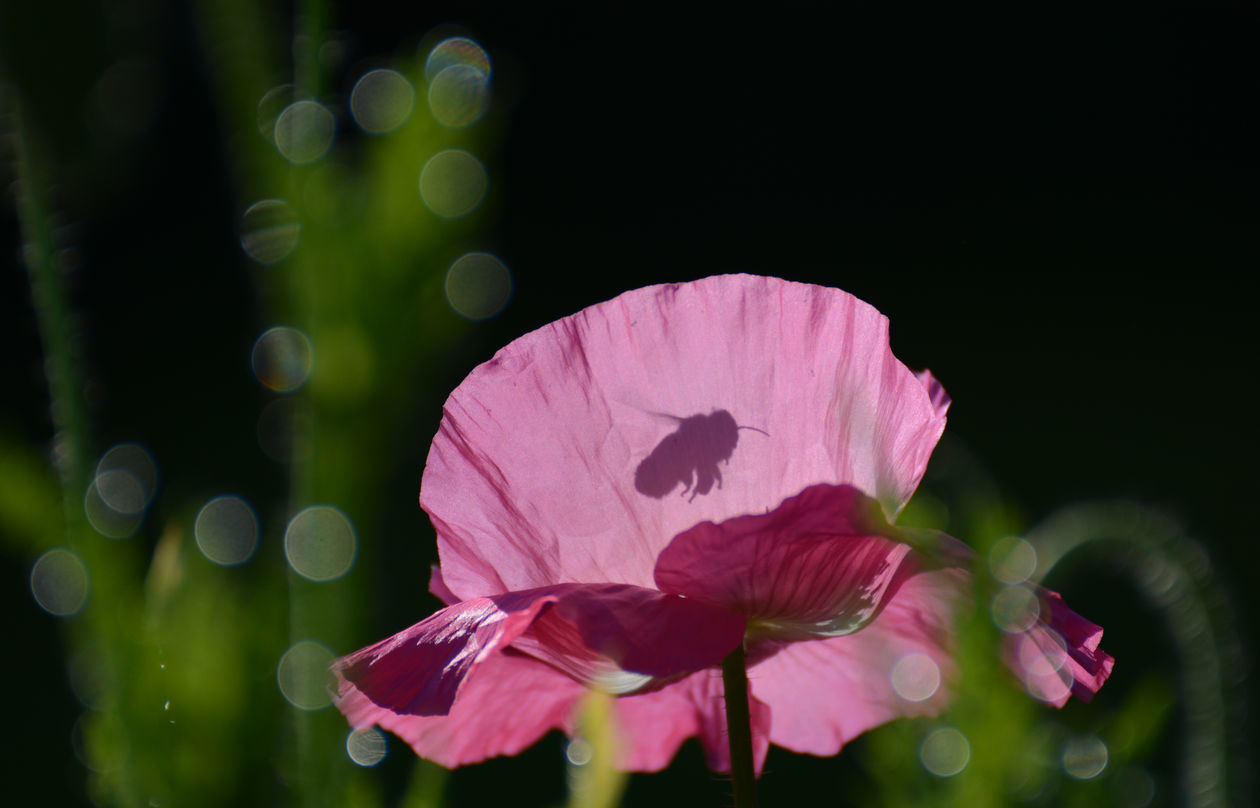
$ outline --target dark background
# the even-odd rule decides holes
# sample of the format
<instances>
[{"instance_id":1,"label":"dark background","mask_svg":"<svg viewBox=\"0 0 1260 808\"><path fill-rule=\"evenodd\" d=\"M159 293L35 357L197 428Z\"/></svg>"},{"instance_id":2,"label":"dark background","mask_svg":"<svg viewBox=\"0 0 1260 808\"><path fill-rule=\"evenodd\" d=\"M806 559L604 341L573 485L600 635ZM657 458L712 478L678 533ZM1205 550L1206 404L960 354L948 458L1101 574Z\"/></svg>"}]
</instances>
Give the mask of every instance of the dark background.
<instances>
[{"instance_id":1,"label":"dark background","mask_svg":"<svg viewBox=\"0 0 1260 808\"><path fill-rule=\"evenodd\" d=\"M496 216L486 240L514 271L517 292L511 306L431 374L429 408L416 416L410 474L398 477L400 509L412 508L423 458L445 394L476 363L518 334L630 288L736 270L840 286L890 316L894 350L910 367L930 367L954 398L948 431L972 450L1028 524L1061 505L1083 499L1126 497L1167 510L1208 548L1240 616L1255 615L1257 448L1253 274L1260 265L1256 101L1260 96L1260 32L1253 17L1011 22L1001 27L949 19L898 25L789 12L680 19L666 12L609 18L566 14L428 13L345 3L331 22L344 33L347 88L357 65L410 53L435 23L458 22L495 59L496 105L490 123L503 127L498 156L490 159ZM175 474L191 489L247 478L236 486L280 492L284 482L266 468L241 469L235 459L251 431L257 397L238 367L261 323L245 260L236 243L237 199L194 16L178 9L154 10L121 27L109 13L77 15L6 9L3 66L56 159L54 198L70 259L94 424L104 444L133 438L187 460ZM74 713L56 632L26 591L29 558L3 562L7 646L22 649L22 742L61 751ZM3 426L44 447L52 436L37 333L10 195L3 202ZM133 49L155 66L149 124L125 137L102 132L91 94L104 67ZM1109 629L1110 649L1138 648L1157 628L1128 624L1122 637L1106 621L1121 589L1070 593ZM65 753L48 754L48 777L69 771ZM422 565L430 550L420 546L407 560Z\"/></svg>"}]
</instances>

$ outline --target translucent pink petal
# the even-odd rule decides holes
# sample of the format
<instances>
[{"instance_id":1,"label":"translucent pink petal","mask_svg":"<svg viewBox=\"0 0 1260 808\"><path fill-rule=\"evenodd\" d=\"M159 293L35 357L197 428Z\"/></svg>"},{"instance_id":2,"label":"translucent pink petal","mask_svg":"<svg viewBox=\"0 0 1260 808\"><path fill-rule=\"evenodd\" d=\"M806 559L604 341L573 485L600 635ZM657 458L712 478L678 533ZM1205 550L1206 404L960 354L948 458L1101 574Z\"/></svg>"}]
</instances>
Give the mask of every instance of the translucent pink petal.
<instances>
[{"instance_id":1,"label":"translucent pink petal","mask_svg":"<svg viewBox=\"0 0 1260 808\"><path fill-rule=\"evenodd\" d=\"M541 614L513 643L513 647L546 662L576 679L616 695L642 690L717 664L742 642L745 626L745 616L704 603L639 587L618 584L562 585L547 589L557 597L554 607Z\"/></svg>"},{"instance_id":2,"label":"translucent pink petal","mask_svg":"<svg viewBox=\"0 0 1260 808\"><path fill-rule=\"evenodd\" d=\"M951 403L951 399L941 384L929 370L921 370L914 375L922 383L931 401L933 408L939 417L944 417Z\"/></svg>"},{"instance_id":3,"label":"translucent pink petal","mask_svg":"<svg viewBox=\"0 0 1260 808\"><path fill-rule=\"evenodd\" d=\"M551 729L570 729L578 702L587 691L583 686L539 661L509 653L493 653L468 677L448 715L422 716L395 712L372 702L349 681L342 678L337 705L355 729L364 730L375 724L406 741L417 755L451 768L496 756L517 754L532 745Z\"/></svg>"},{"instance_id":4,"label":"translucent pink petal","mask_svg":"<svg viewBox=\"0 0 1260 808\"><path fill-rule=\"evenodd\" d=\"M669 765L683 741L691 737L700 738L710 768L721 773L730 771L729 747L721 671L707 669L655 692L620 698L615 703L615 716L624 744L621 768L630 771L659 771ZM768 707L750 694L749 699L756 771L760 773L768 749L771 715Z\"/></svg>"},{"instance_id":5,"label":"translucent pink petal","mask_svg":"<svg viewBox=\"0 0 1260 808\"><path fill-rule=\"evenodd\" d=\"M431 567L431 574L429 587L429 591L447 605L453 605L459 602L459 598L452 593L446 585L442 575L441 568L434 563Z\"/></svg>"},{"instance_id":6,"label":"translucent pink petal","mask_svg":"<svg viewBox=\"0 0 1260 808\"><path fill-rule=\"evenodd\" d=\"M516 593L496 598L477 598L445 608L426 619L391 637L336 661L333 668L338 677L350 682L365 696L381 707L394 712L412 715L443 715L448 713L463 684L476 667L521 635L544 608L556 601L557 596L543 589L528 593Z\"/></svg>"},{"instance_id":7,"label":"translucent pink petal","mask_svg":"<svg viewBox=\"0 0 1260 808\"><path fill-rule=\"evenodd\" d=\"M678 535L660 555L654 576L660 590L706 601L750 616L750 633L780 640L796 640L850 634L870 623L914 566L909 546L886 537L893 532L884 520L878 504L850 486L815 485L788 499L771 512L734 517L719 524L704 522Z\"/></svg>"},{"instance_id":8,"label":"translucent pink petal","mask_svg":"<svg viewBox=\"0 0 1260 808\"><path fill-rule=\"evenodd\" d=\"M819 755L835 755L846 743L867 730L899 717L938 713L947 703L947 684L956 672L951 655L954 608L966 601L969 586L966 573L955 569L921 573L908 578L877 618L862 631L830 639L790 643L748 672L752 694L768 705L773 716L770 738L773 743L791 750ZM932 688L933 667L939 684Z\"/></svg>"},{"instance_id":9,"label":"translucent pink petal","mask_svg":"<svg viewBox=\"0 0 1260 808\"><path fill-rule=\"evenodd\" d=\"M450 396L425 469L420 502L437 527L443 576L452 594L464 598L567 582L612 582L651 586L657 555L674 536L698 523L764 512L815 483L850 484L878 499L888 514L896 513L915 488L944 425L944 394L937 383L916 377L890 353L887 320L872 307L839 290L740 274L636 290L544 327L513 342L472 373Z\"/></svg>"},{"instance_id":10,"label":"translucent pink petal","mask_svg":"<svg viewBox=\"0 0 1260 808\"><path fill-rule=\"evenodd\" d=\"M555 667L575 679L614 693L626 693L656 686L721 662L743 639L745 617L704 603L643 588L614 584L592 585L566 584L466 601L446 608L397 635L335 662L334 669L368 699L393 713L416 715L446 715L472 670L498 651L510 645Z\"/></svg>"},{"instance_id":11,"label":"translucent pink petal","mask_svg":"<svg viewBox=\"0 0 1260 808\"><path fill-rule=\"evenodd\" d=\"M1027 630L1008 639L1007 659L1009 667L1020 677L1032 696L1061 708L1073 694L1087 703L1109 677L1114 665L1114 658L1099 648L1103 629L1068 608L1058 593L1038 587L1041 609L1040 620Z\"/></svg>"}]
</instances>

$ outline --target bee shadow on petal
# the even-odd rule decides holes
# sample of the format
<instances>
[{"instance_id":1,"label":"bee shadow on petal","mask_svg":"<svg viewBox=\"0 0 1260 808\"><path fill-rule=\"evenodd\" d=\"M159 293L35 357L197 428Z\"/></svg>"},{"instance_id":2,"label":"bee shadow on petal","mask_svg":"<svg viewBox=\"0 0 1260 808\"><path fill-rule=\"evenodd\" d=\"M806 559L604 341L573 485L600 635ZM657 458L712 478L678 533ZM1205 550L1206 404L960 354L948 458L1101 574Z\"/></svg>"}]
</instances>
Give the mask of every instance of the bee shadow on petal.
<instances>
[{"instance_id":1,"label":"bee shadow on petal","mask_svg":"<svg viewBox=\"0 0 1260 808\"><path fill-rule=\"evenodd\" d=\"M738 443L738 430L746 429L768 434L754 427L740 426L727 410L719 409L707 414L700 413L684 418L665 416L678 421L679 427L660 441L648 456L639 463L635 471L635 489L641 494L660 500L681 484L689 502L699 495L708 495L715 487L722 488L722 476L718 464L730 460Z\"/></svg>"}]
</instances>

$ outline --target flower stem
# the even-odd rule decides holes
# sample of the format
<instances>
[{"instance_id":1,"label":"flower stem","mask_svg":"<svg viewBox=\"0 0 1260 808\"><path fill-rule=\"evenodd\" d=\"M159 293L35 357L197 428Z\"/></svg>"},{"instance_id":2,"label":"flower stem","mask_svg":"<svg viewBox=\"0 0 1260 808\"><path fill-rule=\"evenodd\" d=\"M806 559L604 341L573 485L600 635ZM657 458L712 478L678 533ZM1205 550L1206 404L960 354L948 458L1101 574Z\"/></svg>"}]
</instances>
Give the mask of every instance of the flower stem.
<instances>
[{"instance_id":1,"label":"flower stem","mask_svg":"<svg viewBox=\"0 0 1260 808\"><path fill-rule=\"evenodd\" d=\"M735 808L757 808L756 777L754 769L747 681L745 652L742 643L723 660L722 667L732 775Z\"/></svg>"}]
</instances>

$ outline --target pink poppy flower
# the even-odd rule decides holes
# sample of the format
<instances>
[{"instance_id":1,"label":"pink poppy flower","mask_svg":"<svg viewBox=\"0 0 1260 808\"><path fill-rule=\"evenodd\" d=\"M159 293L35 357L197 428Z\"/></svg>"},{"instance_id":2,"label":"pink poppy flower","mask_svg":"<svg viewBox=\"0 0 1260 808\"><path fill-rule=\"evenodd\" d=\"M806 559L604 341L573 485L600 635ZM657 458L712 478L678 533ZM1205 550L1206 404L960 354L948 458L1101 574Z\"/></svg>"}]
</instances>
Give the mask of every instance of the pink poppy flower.
<instances>
[{"instance_id":1,"label":"pink poppy flower","mask_svg":"<svg viewBox=\"0 0 1260 808\"><path fill-rule=\"evenodd\" d=\"M943 428L950 399L929 372L914 374L890 353L887 318L845 291L739 274L635 290L524 335L472 372L449 398L424 471L420 501L437 530L440 561L430 587L448 606L402 633L336 661L339 707L356 729L377 725L403 738L421 756L451 767L523 750L553 728L575 732L575 708L589 686L617 695L614 712L623 737L622 768L651 771L666 767L685 738L698 737L714 770L729 770L720 663L741 644L746 647L755 763L759 771L769 742L799 752L831 756L856 735L891 719L940 711L955 669L951 656L952 614L969 599L969 548L940 532L903 530L891 523L917 486ZM1113 659L1098 648L1101 629L1068 610L1054 593L1036 589L1042 608L1016 635L1012 659L1028 672L1030 692L1060 706L1072 694L1088 699L1109 675Z\"/></svg>"}]
</instances>

